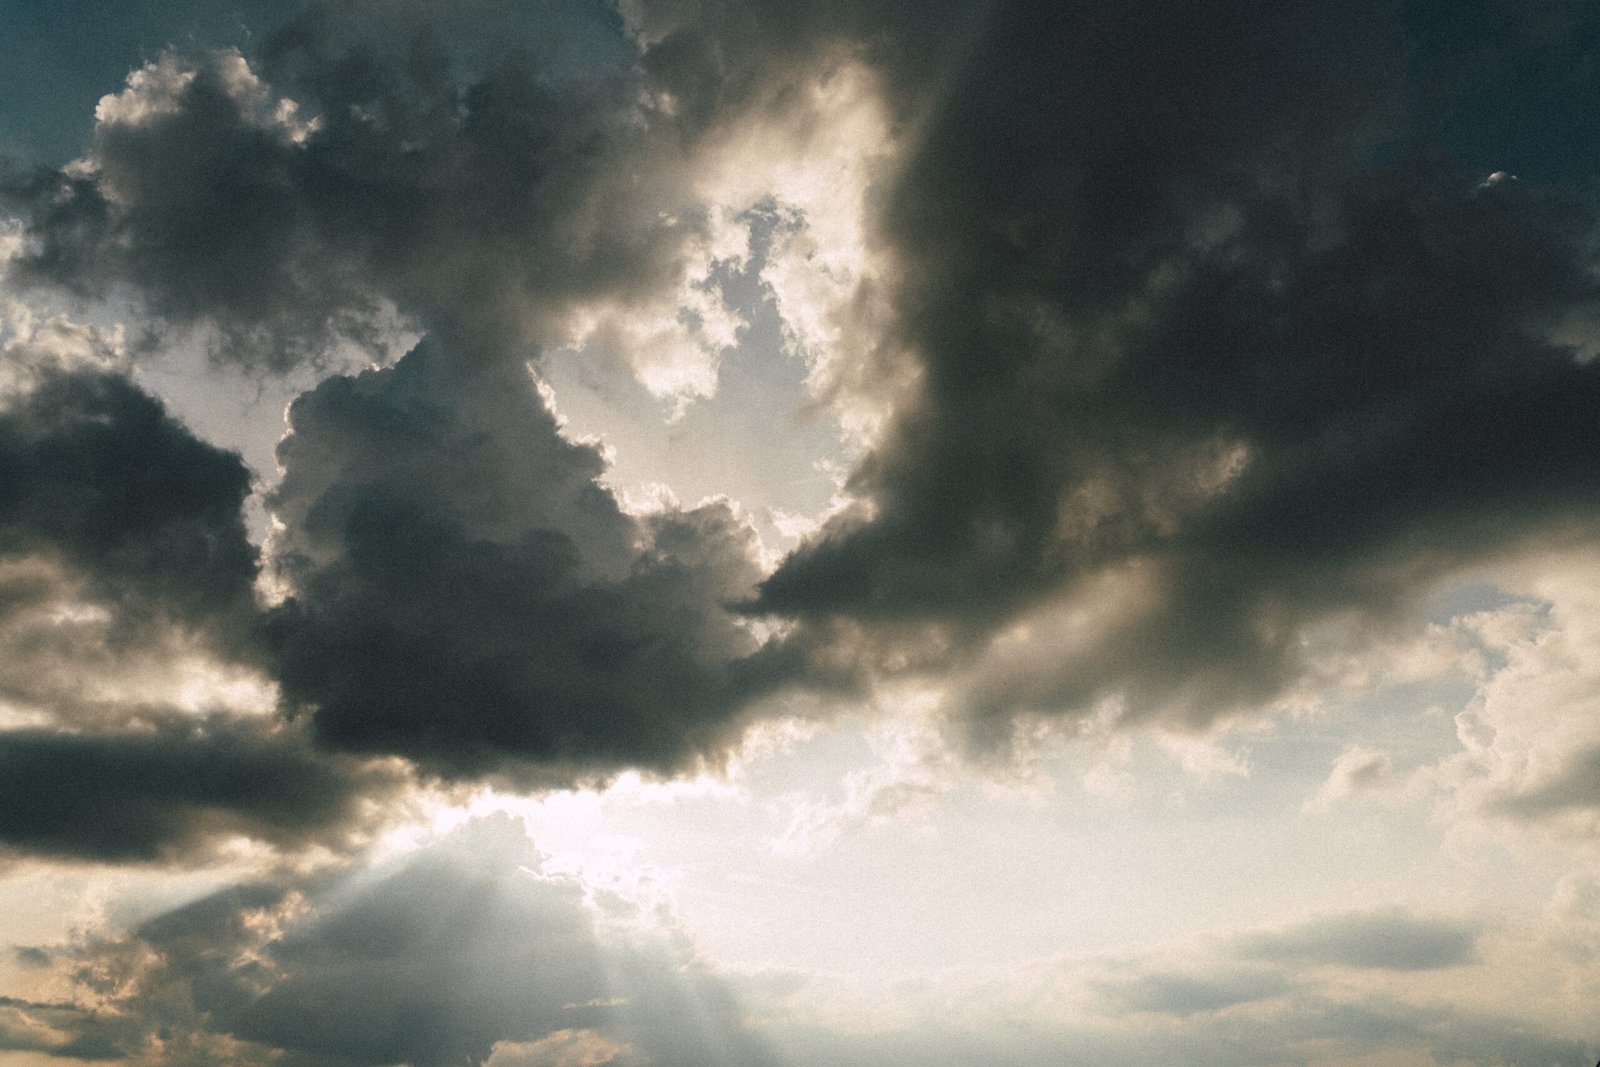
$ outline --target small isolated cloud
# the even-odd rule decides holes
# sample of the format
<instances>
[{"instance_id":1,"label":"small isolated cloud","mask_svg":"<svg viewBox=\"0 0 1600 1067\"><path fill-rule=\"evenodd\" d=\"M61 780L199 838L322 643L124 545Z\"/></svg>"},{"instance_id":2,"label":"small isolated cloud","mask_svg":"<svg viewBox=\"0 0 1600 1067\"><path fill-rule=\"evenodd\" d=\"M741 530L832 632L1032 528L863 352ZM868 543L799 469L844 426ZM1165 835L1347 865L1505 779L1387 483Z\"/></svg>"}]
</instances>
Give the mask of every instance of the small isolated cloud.
<instances>
[{"instance_id":1,"label":"small isolated cloud","mask_svg":"<svg viewBox=\"0 0 1600 1067\"><path fill-rule=\"evenodd\" d=\"M1349 745L1335 761L1328 778L1304 806L1304 811L1324 814L1343 802L1356 797L1382 791L1396 782L1393 762L1389 754L1356 745Z\"/></svg>"},{"instance_id":2,"label":"small isolated cloud","mask_svg":"<svg viewBox=\"0 0 1600 1067\"><path fill-rule=\"evenodd\" d=\"M1186 1017L1201 1013L1214 1012L1238 1005L1253 1003L1282 995L1294 987L1286 975L1277 970L1261 969L1222 968L1198 973L1169 972L1148 973L1120 982L1105 982L1096 985L1097 991L1127 1011Z\"/></svg>"},{"instance_id":3,"label":"small isolated cloud","mask_svg":"<svg viewBox=\"0 0 1600 1067\"><path fill-rule=\"evenodd\" d=\"M1426 971L1475 963L1480 928L1476 923L1415 917L1400 911L1374 913L1355 913L1313 919L1296 925L1242 936L1235 943L1236 952L1245 957L1275 963L1396 971Z\"/></svg>"}]
</instances>

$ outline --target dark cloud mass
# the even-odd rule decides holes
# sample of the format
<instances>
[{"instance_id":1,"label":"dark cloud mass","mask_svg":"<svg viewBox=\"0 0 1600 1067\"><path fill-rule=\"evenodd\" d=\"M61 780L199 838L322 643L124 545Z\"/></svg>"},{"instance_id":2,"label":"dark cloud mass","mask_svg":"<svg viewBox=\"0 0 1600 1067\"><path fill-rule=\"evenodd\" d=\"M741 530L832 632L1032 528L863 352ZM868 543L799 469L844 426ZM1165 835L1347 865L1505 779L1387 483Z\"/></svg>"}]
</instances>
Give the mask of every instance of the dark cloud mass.
<instances>
[{"instance_id":1,"label":"dark cloud mass","mask_svg":"<svg viewBox=\"0 0 1600 1067\"><path fill-rule=\"evenodd\" d=\"M751 531L722 503L632 517L595 480L604 467L596 448L565 441L524 366L464 367L427 342L389 369L330 379L293 405L291 434L279 449L285 476L268 503L286 527L275 549L295 594L269 617L266 630L286 697L314 707L316 734L334 747L405 754L452 775L540 765L580 774L632 764L661 769L677 767L724 739L761 674L745 662L757 645L730 607L750 596L757 578Z\"/></svg>"},{"instance_id":2,"label":"dark cloud mass","mask_svg":"<svg viewBox=\"0 0 1600 1067\"><path fill-rule=\"evenodd\" d=\"M1200 728L1300 696L1411 621L1452 576L1543 544L1593 549L1600 511L1600 287L1592 145L1537 146L1593 127L1595 5L1402 3L950 0L309 0L275 27L153 51L97 108L79 160L36 168L0 163L0 859L61 898L108 899L89 925L30 903L0 973L35 993L0 997L0 1053L169 1067L764 1067L809 1065L1447 1063L1576 1067L1594 1060L1575 1035L1593 998L1592 878L1548 858L1483 880L1446 820L1498 814L1497 834L1557 820L1592 838L1600 763L1592 734L1500 712L1534 674L1589 647L1580 622L1509 637L1530 594L1478 572L1413 672L1353 705L1371 730L1337 755L1324 722L1250 753L1157 739L1184 781L1118 785L1148 762L1113 724ZM664 442L717 426L691 453L726 483L715 450L784 433L791 408L832 404L818 431L744 467L765 477L825 480L834 460L852 467L827 517L782 514L773 499L638 502L607 482L607 446L564 427L552 389L628 390ZM531 800L502 795L719 766L758 716L848 688L905 716L803 740L699 809L674 786ZM1083 789L1034 789L1069 759L982 784L916 731L940 710L981 740L1011 739L1028 716L1087 717ZM1377 751L1397 784L1324 852L1295 842L1256 865L1238 812L1260 817L1270 844L1298 828L1287 790ZM145 384L198 417L239 370L295 392L273 473L198 438ZM912 848L875 824L827 857L768 849L767 828L872 809L908 790L943 798ZM1221 923L1281 922L1351 886L1523 909L1501 926L1387 910L1209 935ZM668 912L623 900L622 891L693 907L727 953L770 961L740 988L773 1010L753 1013L694 952ZM566 874L503 815L429 838L455 801L572 816ZM740 418L688 419L731 353L762 370L714 399ZM867 962L861 975L795 978L784 955ZM1034 967L995 961L1037 928L1063 939ZM783 535L823 523L772 565L747 514ZM1571 709L1590 679L1576 670L1527 702ZM1412 710L1465 686L1479 696L1456 721ZM982 946L995 914L1024 900L1049 907ZM827 921L772 932L760 924L802 898ZM1417 815L1470 774L1487 800ZM1114 960L1094 947L1165 939L1159 957ZM225 367L200 380L176 369L197 344ZM1508 1017L1478 980L1506 961ZM1538 916L1538 878L1573 871ZM1442 841L1433 876L1409 845ZM1484 159L1501 142L1541 159ZM258 28L278 2L241 6Z\"/></svg>"},{"instance_id":3,"label":"dark cloud mass","mask_svg":"<svg viewBox=\"0 0 1600 1067\"><path fill-rule=\"evenodd\" d=\"M0 557L15 560L42 555L85 581L88 600L112 606L116 620L130 627L154 620L223 633L249 614L257 566L256 551L247 539L240 508L250 489L250 476L238 456L201 442L166 412L162 403L119 374L94 368L45 367L31 389L0 404Z\"/></svg>"},{"instance_id":4,"label":"dark cloud mass","mask_svg":"<svg viewBox=\"0 0 1600 1067\"><path fill-rule=\"evenodd\" d=\"M1490 552L1558 528L1587 532L1600 499L1600 362L1586 359L1596 316L1592 205L1578 192L1465 171L1441 150L1443 44L1414 15L1311 3L919 4L311 3L244 53L196 47L162 54L101 103L89 152L72 166L0 175L5 202L25 217L7 281L92 296L132 295L153 325L208 330L217 358L260 369L302 368L350 342L378 356L398 320L428 338L392 367L328 379L294 404L268 554L287 597L258 616L251 589L257 563L238 516L249 482L237 459L194 440L123 377L61 374L6 410L0 429L0 549L66 567L127 629L152 614L267 672L327 748L405 755L446 776L509 772L555 779L631 766L679 770L732 739L754 700L803 666L943 671L952 706L983 722L1122 701L1130 719L1197 725L1276 698L1306 672L1314 635L1343 626L1372 638L1437 582ZM909 352L916 382L849 479L849 505L763 580L748 529L730 504L629 514L601 484L601 451L566 440L523 365L574 340L601 307L624 317L680 293L709 262L714 223L701 172L732 130L806 117L806 88L846 62L871 69L898 157L875 172L864 231L884 260L888 333L858 350ZM763 649L733 609L798 627ZM1579 33L1582 22L1554 21L1518 41Z\"/></svg>"},{"instance_id":5,"label":"dark cloud mass","mask_svg":"<svg viewBox=\"0 0 1600 1067\"><path fill-rule=\"evenodd\" d=\"M48 359L42 351L14 346L5 354L24 375L16 392L0 402L0 702L43 719L41 725L0 731L0 850L81 860L150 862L194 858L237 836L293 848L319 838L332 843L361 823L366 801L383 797L399 784L398 775L316 753L292 727L221 712L193 715L149 703L138 695L140 673L164 674L179 656L254 657L256 551L247 538L240 509L251 483L239 456L202 443L134 382L104 366Z\"/></svg>"},{"instance_id":6,"label":"dark cloud mass","mask_svg":"<svg viewBox=\"0 0 1600 1067\"><path fill-rule=\"evenodd\" d=\"M11 268L16 282L52 284L79 293L129 292L165 323L212 328L216 358L279 370L322 358L341 341L380 345L386 303L448 339L459 359L490 358L565 342L575 306L595 299L634 302L678 286L707 222L686 168L692 135L652 88L617 10L602 1L526 6L479 0L458 5L377 0L358 4L311 4L267 37L251 63L232 50L167 55L132 75L125 91L102 102L86 167L0 174L0 195L29 215L33 245Z\"/></svg>"},{"instance_id":7,"label":"dark cloud mass","mask_svg":"<svg viewBox=\"0 0 1600 1067\"><path fill-rule=\"evenodd\" d=\"M399 784L399 775L368 770L317 754L291 732L257 722L170 717L137 731L86 735L39 729L0 732L0 845L18 852L94 861L161 861L193 854L240 836L291 848L318 840L329 842L360 825L363 801L379 799Z\"/></svg>"},{"instance_id":8,"label":"dark cloud mass","mask_svg":"<svg viewBox=\"0 0 1600 1067\"><path fill-rule=\"evenodd\" d=\"M1592 209L1574 194L1467 173L1421 146L1428 137L1399 111L1406 71L1395 28L1365 12L1317 5L1139 5L1008 5L995 8L987 37L942 99L884 209L884 232L907 266L897 296L900 333L924 361L921 388L850 482L869 509L841 514L763 583L762 604L777 613L929 625L978 642L1050 601L1099 605L1103 616L1086 637L1009 659L996 677L976 677L961 701L975 714L1086 709L1103 698L1125 698L1131 715L1197 722L1272 698L1302 671L1306 632L1321 622L1358 616L1373 628L1464 561L1543 529L1594 522L1600 366L1580 359L1589 342L1562 327L1591 313L1595 299Z\"/></svg>"}]
</instances>

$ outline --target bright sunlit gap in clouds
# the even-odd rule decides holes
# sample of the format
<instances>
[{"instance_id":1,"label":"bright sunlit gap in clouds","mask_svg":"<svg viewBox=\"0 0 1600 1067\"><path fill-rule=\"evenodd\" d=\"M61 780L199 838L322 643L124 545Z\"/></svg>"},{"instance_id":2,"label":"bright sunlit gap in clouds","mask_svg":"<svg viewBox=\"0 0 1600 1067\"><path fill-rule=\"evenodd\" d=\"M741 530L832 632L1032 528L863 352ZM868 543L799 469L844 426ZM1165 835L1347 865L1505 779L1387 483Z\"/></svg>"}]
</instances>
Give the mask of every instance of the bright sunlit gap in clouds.
<instances>
[{"instance_id":1,"label":"bright sunlit gap in clouds","mask_svg":"<svg viewBox=\"0 0 1600 1067\"><path fill-rule=\"evenodd\" d=\"M1600 1052L1600 393L1593 98L1600 9L1585 0L1530 12L1470 5L1207 5L596 0L241 0L222 17L186 3L0 12L0 713L0 1063L277 1067L988 1067L992 1064L1588 1067Z\"/></svg>"}]
</instances>

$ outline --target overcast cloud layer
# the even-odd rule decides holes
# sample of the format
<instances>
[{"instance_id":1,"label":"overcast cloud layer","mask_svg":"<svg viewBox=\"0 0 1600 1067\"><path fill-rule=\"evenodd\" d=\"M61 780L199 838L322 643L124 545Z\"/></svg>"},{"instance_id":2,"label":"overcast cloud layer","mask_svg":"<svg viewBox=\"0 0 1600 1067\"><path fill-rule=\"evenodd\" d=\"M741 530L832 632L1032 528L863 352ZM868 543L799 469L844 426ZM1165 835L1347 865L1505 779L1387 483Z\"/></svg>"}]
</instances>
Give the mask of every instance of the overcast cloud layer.
<instances>
[{"instance_id":1,"label":"overcast cloud layer","mask_svg":"<svg viewBox=\"0 0 1600 1067\"><path fill-rule=\"evenodd\" d=\"M81 122L81 153L63 164L58 141L0 159L0 840L5 872L136 872L187 886L14 954L39 996L0 996L0 1049L59 1059L311 1065L1122 1062L1579 1064L1594 1051L1556 1008L1477 1012L1470 976L1511 959L1531 1006L1536 954L1597 960L1581 873L1560 882L1536 937L1492 907L1364 901L1154 949L1068 959L1027 994L1013 1029L938 1014L939 996L1001 997L987 978L942 976L873 1020L841 1019L805 968L719 974L649 892L615 896L531 844L515 818L443 817L450 806L639 782L743 795L752 821L784 815L772 852L796 855L1038 782L1062 737L1097 752L1085 795L1141 796L1137 760L1153 744L1196 782L1251 777L1251 754L1218 741L1232 728L1276 740L1305 737L1317 781L1270 803L1309 822L1428 805L1442 858L1475 833L1594 860L1600 431L1600 251L1592 134L1572 102L1593 99L1600 18L1592 4L1340 7L1323 3L1027 3L317 0L256 6L134 57ZM839 786L822 798L740 777L854 716L878 723L821 757ZM272 470L245 463L260 426L219 441L206 397L229 387L288 401ZM679 499L672 464L721 452L743 476L836 486L834 495L725 488L702 461L690 480L724 495ZM1360 723L1335 740L1304 725L1339 710ZM1600 991L1573 978L1562 1011ZM662 442L648 464L616 442ZM839 771L864 746L878 765Z\"/></svg>"}]
</instances>

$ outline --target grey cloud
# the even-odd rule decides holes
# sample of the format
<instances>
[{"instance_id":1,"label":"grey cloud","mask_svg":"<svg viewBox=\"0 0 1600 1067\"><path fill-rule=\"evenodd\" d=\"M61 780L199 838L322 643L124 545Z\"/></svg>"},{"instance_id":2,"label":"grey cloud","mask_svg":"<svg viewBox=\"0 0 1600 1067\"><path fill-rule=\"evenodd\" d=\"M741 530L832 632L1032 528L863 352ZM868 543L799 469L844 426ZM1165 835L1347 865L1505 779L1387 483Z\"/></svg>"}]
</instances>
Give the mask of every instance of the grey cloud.
<instances>
[{"instance_id":1,"label":"grey cloud","mask_svg":"<svg viewBox=\"0 0 1600 1067\"><path fill-rule=\"evenodd\" d=\"M17 962L26 967L40 967L48 965L52 958L48 951L36 946L18 946L13 951L13 957Z\"/></svg>"},{"instance_id":2,"label":"grey cloud","mask_svg":"<svg viewBox=\"0 0 1600 1067\"><path fill-rule=\"evenodd\" d=\"M491 2L442 5L385 0L359 4L312 4L265 40L253 68L235 51L165 56L139 73L97 126L87 169L10 173L0 185L12 206L29 216L30 251L12 267L15 281L52 284L83 294L132 291L162 322L214 328L217 358L276 369L321 357L342 340L373 346L381 341L385 301L450 337L464 355L500 355L509 344L533 348L561 337L560 318L578 298L638 295L678 283L686 242L700 232L670 125L642 102L633 49L615 12L601 2L529 9Z\"/></svg>"},{"instance_id":3,"label":"grey cloud","mask_svg":"<svg viewBox=\"0 0 1600 1067\"><path fill-rule=\"evenodd\" d=\"M774 656L764 656L728 605L748 598L756 580L752 533L723 503L630 517L596 480L604 468L596 448L564 441L523 366L464 367L427 342L389 369L330 379L293 405L293 431L279 450L285 475L268 504L287 526L276 548L294 595L267 620L266 633L285 696L313 709L316 735L336 748L404 754L446 774L508 772L565 777L637 765L664 770L681 766L726 741L740 724L743 703L776 681Z\"/></svg>"},{"instance_id":4,"label":"grey cloud","mask_svg":"<svg viewBox=\"0 0 1600 1067\"><path fill-rule=\"evenodd\" d=\"M1557 320L1594 306L1592 208L1578 196L1520 181L1480 189L1481 178L1404 144L1403 75L1396 25L1315 4L1234 5L1226 16L1184 4L1034 6L998 4L972 61L938 96L901 179L885 196L881 222L906 271L896 295L900 335L923 361L921 388L850 482L865 508L840 514L763 583L762 607L809 620L851 617L887 631L913 623L979 650L995 632L1056 598L1090 597L1098 579L1137 570L1146 584L1141 601L1082 640L969 682L960 700L968 714L1082 711L1103 698L1124 698L1131 716L1198 724L1272 699L1306 670L1304 635L1323 620L1356 618L1374 634L1459 565L1548 528L1593 522L1600 367L1550 339Z\"/></svg>"},{"instance_id":5,"label":"grey cloud","mask_svg":"<svg viewBox=\"0 0 1600 1067\"><path fill-rule=\"evenodd\" d=\"M632 1049L623 1061L683 1067L723 1064L747 1067L774 1062L759 1040L745 1030L733 1000L672 941L639 930L609 929L586 904L581 883L542 871L542 857L511 818L478 819L442 842L378 867L296 875L236 886L145 923L124 937L78 946L68 972L83 995L103 997L110 1011L80 1021L78 1035L163 1064L195 1062L282 1063L331 1067L406 1063L422 1067L481 1063L499 1042L529 1042L566 1030L594 1030ZM632 921L631 909L613 906L611 918Z\"/></svg>"},{"instance_id":6,"label":"grey cloud","mask_svg":"<svg viewBox=\"0 0 1600 1067\"><path fill-rule=\"evenodd\" d=\"M951 700L979 721L1125 700L1131 717L1195 725L1273 699L1307 670L1306 633L1333 619L1376 634L1457 567L1555 525L1593 520L1600 367L1550 338L1595 299L1590 205L1527 180L1490 186L1413 146L1428 132L1406 116L1405 48L1396 22L1307 2L1234 5L1224 17L1192 5L990 4L931 9L913 4L578 4L551 10L388 1L310 5L248 59L223 51L158 60L108 106L86 167L6 176L5 188L30 221L15 276L90 293L132 287L159 319L216 328L220 357L280 368L348 339L371 344L386 303L429 330L439 356L412 355L394 374L332 380L298 405L279 509L292 597L260 630L290 703L314 709L317 735L339 748L406 753L447 774L484 773L521 759L580 771L632 763L671 769L724 740L749 698L809 662L817 678L898 662L958 675ZM422 363L502 364L486 381L565 335L567 317L587 300L637 301L677 287L707 224L694 191L694 153L715 125L793 106L795 81L845 53L875 66L908 155L872 197L871 236L895 252L892 338L921 360L920 387L849 483L858 500L749 594L753 574L737 523L716 506L640 523L593 486L599 456L561 445L548 416L454 396L477 370L420 372ZM966 672L1004 627L1125 571L1141 575L1142 592L1082 640ZM740 598L749 610L801 621L798 635L758 652L722 607ZM498 418L545 457L517 468L496 460ZM389 392L442 390L436 405ZM428 442L427 419L458 423Z\"/></svg>"},{"instance_id":7,"label":"grey cloud","mask_svg":"<svg viewBox=\"0 0 1600 1067\"><path fill-rule=\"evenodd\" d=\"M16 560L40 555L61 565L87 583L86 597L109 606L118 621L131 628L156 620L225 635L251 612L257 553L246 537L241 507L250 487L250 476L238 456L201 442L166 412L161 402L121 375L99 370L46 368L33 388L0 406L0 557Z\"/></svg>"},{"instance_id":8,"label":"grey cloud","mask_svg":"<svg viewBox=\"0 0 1600 1067\"><path fill-rule=\"evenodd\" d=\"M366 800L388 796L401 784L397 774L313 751L301 731L265 718L183 713L142 698L140 689L175 684L163 677L194 663L254 659L256 551L246 537L240 509L251 482L239 457L199 441L130 379L103 367L50 359L14 348L6 356L30 367L30 380L0 405L0 699L41 725L0 731L0 850L86 861L193 861L239 835L294 849L315 840L331 845L363 827Z\"/></svg>"},{"instance_id":9,"label":"grey cloud","mask_svg":"<svg viewBox=\"0 0 1600 1067\"><path fill-rule=\"evenodd\" d=\"M1265 961L1401 971L1423 971L1474 963L1479 927L1470 923L1413 917L1400 912L1370 914L1354 914L1316 919L1285 929L1248 935L1239 939L1237 949L1244 956Z\"/></svg>"},{"instance_id":10,"label":"grey cloud","mask_svg":"<svg viewBox=\"0 0 1600 1067\"><path fill-rule=\"evenodd\" d=\"M1293 988L1285 975L1275 970L1235 970L1201 974L1162 972L1144 974L1128 981L1102 983L1097 987L1101 993L1130 1011L1173 1015L1183 1017L1256 1002L1282 995Z\"/></svg>"},{"instance_id":11,"label":"grey cloud","mask_svg":"<svg viewBox=\"0 0 1600 1067\"><path fill-rule=\"evenodd\" d=\"M93 1013L73 1004L32 1001L20 998L0 996L0 1051L32 1052L66 1060L85 1061L123 1060L127 1056L113 1043L97 1035L82 1034L74 1031L91 1023Z\"/></svg>"},{"instance_id":12,"label":"grey cloud","mask_svg":"<svg viewBox=\"0 0 1600 1067\"><path fill-rule=\"evenodd\" d=\"M902 102L961 52L983 5L888 3L612 4L597 0L535 5L362 0L355 3L312 2L245 56L227 49L168 55L143 69L96 126L87 166L0 173L0 199L28 217L29 251L13 267L12 278L87 295L132 292L159 321L214 329L217 357L273 369L320 358L341 341L379 344L388 303L445 338L465 359L558 343L574 303L603 297L632 303L680 284L687 252L707 232L690 162L697 148L731 121L794 109L819 66L858 54L878 65Z\"/></svg>"},{"instance_id":13,"label":"grey cloud","mask_svg":"<svg viewBox=\"0 0 1600 1067\"><path fill-rule=\"evenodd\" d=\"M244 836L290 848L317 841L328 845L362 826L363 802L392 793L402 780L395 774L313 752L292 730L246 720L169 716L147 722L140 731L82 734L40 729L0 731L0 847L16 852L70 859L116 862L169 861L200 853L233 837Z\"/></svg>"}]
</instances>

